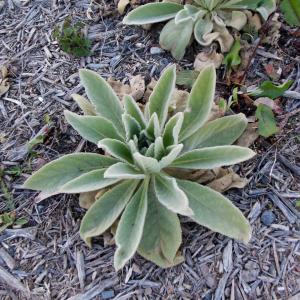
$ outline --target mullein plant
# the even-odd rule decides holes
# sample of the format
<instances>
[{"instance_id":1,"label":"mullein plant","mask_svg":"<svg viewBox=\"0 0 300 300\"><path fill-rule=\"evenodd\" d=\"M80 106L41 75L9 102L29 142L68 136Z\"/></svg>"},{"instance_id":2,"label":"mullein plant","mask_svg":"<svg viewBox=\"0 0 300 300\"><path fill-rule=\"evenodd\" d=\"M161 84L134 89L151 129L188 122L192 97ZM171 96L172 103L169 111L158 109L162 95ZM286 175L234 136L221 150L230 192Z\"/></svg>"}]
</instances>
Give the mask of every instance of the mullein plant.
<instances>
[{"instance_id":1,"label":"mullein plant","mask_svg":"<svg viewBox=\"0 0 300 300\"><path fill-rule=\"evenodd\" d=\"M222 52L228 52L233 44L234 38L227 27L240 31L247 23L247 16L244 10L251 10L259 12L265 21L271 13L276 10L276 0L199 0L185 1L186 5L182 5L180 0L150 3L143 5L135 9L124 18L123 23L130 25L144 25L167 21L168 22L161 31L159 42L162 48L170 51L175 59L180 60L184 56L186 48L190 43L192 35L201 46L209 46L213 41L217 41L220 45Z\"/></svg>"},{"instance_id":2,"label":"mullein plant","mask_svg":"<svg viewBox=\"0 0 300 300\"><path fill-rule=\"evenodd\" d=\"M178 251L182 240L182 234L178 214L189 217L193 221L214 231L247 243L251 236L250 225L239 209L220 193L198 183L172 177L172 174L180 173L183 169L210 169L240 163L253 157L255 153L247 148L232 145L247 127L247 120L243 114L228 116L211 121L207 121L213 104L216 80L215 68L211 65L200 73L192 88L184 111L170 116L169 107L175 91L176 69L174 64L164 70L151 95L143 111L130 95L125 95L122 102L105 80L96 73L89 70L79 70L80 78L90 102L78 94L75 99L84 110L85 115L79 115L65 110L66 121L85 139L99 146L99 153L76 153L63 156L45 165L26 180L25 188L42 191L49 196L60 193L83 193L102 190L86 213L81 223L80 234L83 240L91 247L91 238L101 235L113 225L117 224L115 235L116 249L114 260L115 269L119 270L133 257L136 251L145 258L164 268L173 266L183 261Z\"/></svg>"}]
</instances>

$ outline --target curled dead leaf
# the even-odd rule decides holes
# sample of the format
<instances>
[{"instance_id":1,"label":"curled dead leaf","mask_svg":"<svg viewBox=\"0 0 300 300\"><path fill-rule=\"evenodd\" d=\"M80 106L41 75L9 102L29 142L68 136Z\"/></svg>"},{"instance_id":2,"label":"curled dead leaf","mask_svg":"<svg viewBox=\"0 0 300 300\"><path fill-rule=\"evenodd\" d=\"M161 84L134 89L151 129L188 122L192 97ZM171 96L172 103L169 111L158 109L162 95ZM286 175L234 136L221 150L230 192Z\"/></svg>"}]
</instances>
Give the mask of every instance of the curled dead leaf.
<instances>
[{"instance_id":1,"label":"curled dead leaf","mask_svg":"<svg viewBox=\"0 0 300 300\"><path fill-rule=\"evenodd\" d=\"M217 70L220 67L223 61L224 57L221 53L217 53L216 50L214 50L208 53L206 52L200 52L196 57L194 64L194 68L195 70L200 72L201 71L207 66L211 64L213 64Z\"/></svg>"},{"instance_id":2,"label":"curled dead leaf","mask_svg":"<svg viewBox=\"0 0 300 300\"><path fill-rule=\"evenodd\" d=\"M124 12L127 6L130 2L130 0L120 0L118 3L118 4L117 8L119 13L122 15Z\"/></svg>"},{"instance_id":3,"label":"curled dead leaf","mask_svg":"<svg viewBox=\"0 0 300 300\"><path fill-rule=\"evenodd\" d=\"M258 129L258 123L256 122L254 123L248 123L248 125L246 129L239 139L237 141L235 144L239 146L245 147L249 147L256 141L259 136Z\"/></svg>"}]
</instances>

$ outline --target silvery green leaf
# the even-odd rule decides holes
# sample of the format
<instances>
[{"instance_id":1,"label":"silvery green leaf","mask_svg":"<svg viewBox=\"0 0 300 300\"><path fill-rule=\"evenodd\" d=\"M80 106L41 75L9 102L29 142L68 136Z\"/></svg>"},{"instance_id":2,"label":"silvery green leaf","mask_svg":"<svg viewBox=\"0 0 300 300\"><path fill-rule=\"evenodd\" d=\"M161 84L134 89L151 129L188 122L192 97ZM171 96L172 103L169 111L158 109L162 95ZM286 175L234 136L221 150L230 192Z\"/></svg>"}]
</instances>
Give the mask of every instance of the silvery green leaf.
<instances>
[{"instance_id":1,"label":"silvery green leaf","mask_svg":"<svg viewBox=\"0 0 300 300\"><path fill-rule=\"evenodd\" d=\"M179 143L178 142L179 135L182 125L184 116L182 112L179 112L170 118L166 124L163 134L163 139L165 147Z\"/></svg>"},{"instance_id":2,"label":"silvery green leaf","mask_svg":"<svg viewBox=\"0 0 300 300\"><path fill-rule=\"evenodd\" d=\"M123 20L123 23L129 25L140 25L156 23L165 21L174 18L177 12L184 8L182 5L175 3L162 2L160 3L149 3L139 7L130 12Z\"/></svg>"},{"instance_id":3,"label":"silvery green leaf","mask_svg":"<svg viewBox=\"0 0 300 300\"><path fill-rule=\"evenodd\" d=\"M200 45L207 46L211 44L213 40L215 40L219 34L218 32L211 33L213 30L213 23L210 19L206 18L202 19L198 19L194 27L194 34L195 38Z\"/></svg>"},{"instance_id":4,"label":"silvery green leaf","mask_svg":"<svg viewBox=\"0 0 300 300\"><path fill-rule=\"evenodd\" d=\"M149 111L151 118L155 112L158 118L159 123L162 129L164 126L168 113L168 108L173 95L175 89L176 73L176 65L172 65L165 69L162 74L160 78L156 84L149 98Z\"/></svg>"},{"instance_id":5,"label":"silvery green leaf","mask_svg":"<svg viewBox=\"0 0 300 300\"><path fill-rule=\"evenodd\" d=\"M146 122L143 114L135 100L129 95L125 95L123 100L124 102L124 108L127 113L137 121L142 129L144 129L146 125Z\"/></svg>"},{"instance_id":6,"label":"silvery green leaf","mask_svg":"<svg viewBox=\"0 0 300 300\"><path fill-rule=\"evenodd\" d=\"M108 178L127 179L144 179L145 177L145 175L141 173L141 171L134 167L125 163L119 162L107 168L104 174L104 178Z\"/></svg>"},{"instance_id":7,"label":"silvery green leaf","mask_svg":"<svg viewBox=\"0 0 300 300\"><path fill-rule=\"evenodd\" d=\"M144 182L133 196L131 200L125 209L118 224L116 233L115 238L117 249L114 256L114 265L116 270L120 269L125 265L128 260L132 258L138 248L140 242L142 237L148 204L147 200L148 196L148 181L144 179Z\"/></svg>"},{"instance_id":8,"label":"silvery green leaf","mask_svg":"<svg viewBox=\"0 0 300 300\"><path fill-rule=\"evenodd\" d=\"M127 143L128 147L129 146L131 153L134 153L138 151L137 143L133 140L129 140Z\"/></svg>"},{"instance_id":9,"label":"silvery green leaf","mask_svg":"<svg viewBox=\"0 0 300 300\"><path fill-rule=\"evenodd\" d=\"M142 238L139 245L138 250L139 254L153 262L159 266L164 268L172 266L183 261L181 259L177 259L176 255L181 243L181 231L180 222L177 215L166 208L162 205L160 203L157 199L153 184L152 182L149 187L148 198L148 205Z\"/></svg>"},{"instance_id":10,"label":"silvery green leaf","mask_svg":"<svg viewBox=\"0 0 300 300\"><path fill-rule=\"evenodd\" d=\"M194 22L190 19L186 21L179 24L175 24L175 20L169 21L163 28L160 35L159 43L163 49L171 51L171 53L175 59L179 60L183 58L186 48L190 42L192 35Z\"/></svg>"},{"instance_id":11,"label":"silvery green leaf","mask_svg":"<svg viewBox=\"0 0 300 300\"><path fill-rule=\"evenodd\" d=\"M239 138L246 128L248 123L247 119L244 114L237 114L239 115L228 116L211 121L207 123L202 127L200 128L192 135L184 141L184 151L188 151L194 149L206 147L220 146L225 145L231 145Z\"/></svg>"},{"instance_id":12,"label":"silvery green leaf","mask_svg":"<svg viewBox=\"0 0 300 300\"><path fill-rule=\"evenodd\" d=\"M158 173L160 170L160 166L158 162L155 158L145 156L137 152L132 155L137 166L142 169L144 173L148 174L153 173Z\"/></svg>"},{"instance_id":13,"label":"silvery green leaf","mask_svg":"<svg viewBox=\"0 0 300 300\"><path fill-rule=\"evenodd\" d=\"M106 170L107 169L97 169L99 170L94 170L84 174L74 179L69 181L61 187L59 191L62 193L81 193L93 191L96 191L114 184L119 181L119 179L115 179L105 178L104 174Z\"/></svg>"},{"instance_id":14,"label":"silvery green leaf","mask_svg":"<svg viewBox=\"0 0 300 300\"><path fill-rule=\"evenodd\" d=\"M187 105L186 109L184 113L184 119L182 127L180 134L179 141L183 141L194 133L205 123L208 118L213 103L215 91L216 77L216 72L214 66L210 65L201 71L197 79L192 88L191 92L189 96Z\"/></svg>"},{"instance_id":15,"label":"silvery green leaf","mask_svg":"<svg viewBox=\"0 0 300 300\"><path fill-rule=\"evenodd\" d=\"M148 148L145 153L145 156L152 157L154 157L154 148L155 146L153 142Z\"/></svg>"},{"instance_id":16,"label":"silvery green leaf","mask_svg":"<svg viewBox=\"0 0 300 300\"><path fill-rule=\"evenodd\" d=\"M71 96L73 99L78 105L84 113L86 115L96 115L96 111L94 106L84 97L78 94L72 94Z\"/></svg>"},{"instance_id":17,"label":"silvery green leaf","mask_svg":"<svg viewBox=\"0 0 300 300\"><path fill-rule=\"evenodd\" d=\"M121 135L125 137L125 133L121 118L123 111L121 104L117 96L113 90L107 82L100 76L95 72L89 70L81 69L79 72L81 82L84 87L86 92L89 99L95 107L97 113L101 116L111 121Z\"/></svg>"},{"instance_id":18,"label":"silvery green leaf","mask_svg":"<svg viewBox=\"0 0 300 300\"><path fill-rule=\"evenodd\" d=\"M104 139L98 142L98 147L103 149L108 153L114 157L115 157L125 162L133 163L133 160L132 155L130 149L127 144L124 143L120 141L111 139Z\"/></svg>"},{"instance_id":19,"label":"silvery green leaf","mask_svg":"<svg viewBox=\"0 0 300 300\"><path fill-rule=\"evenodd\" d=\"M154 148L154 157L158 160L160 160L163 156L165 152L165 150L162 137L159 137L155 139Z\"/></svg>"},{"instance_id":20,"label":"silvery green leaf","mask_svg":"<svg viewBox=\"0 0 300 300\"><path fill-rule=\"evenodd\" d=\"M112 123L108 120L102 117L98 116L81 116L71 112L65 109L64 113L66 119L71 126L85 139L93 143L97 144L101 140L105 138L110 138L119 140L123 140L122 136L119 135L116 129Z\"/></svg>"},{"instance_id":21,"label":"silvery green leaf","mask_svg":"<svg viewBox=\"0 0 300 300\"><path fill-rule=\"evenodd\" d=\"M188 21L189 19L195 22L197 19L198 18L204 16L207 11L193 5L187 4L186 4L183 9L178 12L175 17L175 24L179 24L182 22Z\"/></svg>"},{"instance_id":22,"label":"silvery green leaf","mask_svg":"<svg viewBox=\"0 0 300 300\"><path fill-rule=\"evenodd\" d=\"M199 224L219 233L226 235L227 236L248 243L251 237L251 228L248 221L243 215L238 208L233 205L229 200L219 193L207 187L201 185L197 183L183 180L177 180L179 186L186 194L189 200L189 204L194 214L191 218Z\"/></svg>"},{"instance_id":23,"label":"silvery green leaf","mask_svg":"<svg viewBox=\"0 0 300 300\"><path fill-rule=\"evenodd\" d=\"M55 160L47 164L31 175L24 183L24 187L29 189L38 190L49 193L56 192L60 190L62 186L75 179L79 177L92 171L102 169L108 167L113 164L117 162L115 159L105 156L99 154L89 153L76 153L72 154L69 154Z\"/></svg>"},{"instance_id":24,"label":"silvery green leaf","mask_svg":"<svg viewBox=\"0 0 300 300\"><path fill-rule=\"evenodd\" d=\"M193 211L190 209L188 199L185 194L178 186L175 178L157 174L157 175L153 176L154 186L158 201L168 209L176 213L183 215L189 216L193 215Z\"/></svg>"},{"instance_id":25,"label":"silvery green leaf","mask_svg":"<svg viewBox=\"0 0 300 300\"><path fill-rule=\"evenodd\" d=\"M227 166L239 163L249 159L257 154L250 149L245 147L235 146L216 146L214 147L210 147L199 149L194 150L185 153L178 157L171 165L171 167L183 168L192 169L211 169L224 166Z\"/></svg>"},{"instance_id":26,"label":"silvery green leaf","mask_svg":"<svg viewBox=\"0 0 300 300\"><path fill-rule=\"evenodd\" d=\"M125 128L126 136L126 140L128 140L132 139L134 135L138 136L141 130L140 124L136 121L137 120L128 114L126 113L122 115L122 120Z\"/></svg>"},{"instance_id":27,"label":"silvery green leaf","mask_svg":"<svg viewBox=\"0 0 300 300\"><path fill-rule=\"evenodd\" d=\"M160 126L157 114L155 113L153 113L150 119L147 127L145 133L148 138L154 140L156 137L160 136L161 132Z\"/></svg>"},{"instance_id":28,"label":"silvery green leaf","mask_svg":"<svg viewBox=\"0 0 300 300\"><path fill-rule=\"evenodd\" d=\"M80 230L80 235L83 240L90 246L91 246L90 238L100 235L110 227L115 221L119 216L131 198L139 182L138 180L127 180L114 187L109 191L105 193L98 199L96 199L95 203L91 206L83 218L81 223Z\"/></svg>"},{"instance_id":29,"label":"silvery green leaf","mask_svg":"<svg viewBox=\"0 0 300 300\"><path fill-rule=\"evenodd\" d=\"M183 147L183 144L179 144L177 145L171 146L167 149L169 149L169 153L165 156L159 161L160 167L162 169L168 167L177 157L180 153Z\"/></svg>"}]
</instances>

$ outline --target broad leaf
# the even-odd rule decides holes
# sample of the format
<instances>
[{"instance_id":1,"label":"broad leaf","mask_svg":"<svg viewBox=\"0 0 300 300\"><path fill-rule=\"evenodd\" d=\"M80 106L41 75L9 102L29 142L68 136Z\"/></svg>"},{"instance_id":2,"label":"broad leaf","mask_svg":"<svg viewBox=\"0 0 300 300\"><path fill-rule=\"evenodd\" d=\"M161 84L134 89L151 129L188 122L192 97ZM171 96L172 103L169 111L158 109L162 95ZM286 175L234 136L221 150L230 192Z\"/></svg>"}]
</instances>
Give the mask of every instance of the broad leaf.
<instances>
[{"instance_id":1,"label":"broad leaf","mask_svg":"<svg viewBox=\"0 0 300 300\"><path fill-rule=\"evenodd\" d=\"M159 162L160 168L162 169L168 167L176 158L180 153L183 147L183 144L180 144L172 146L168 147L169 153L162 158Z\"/></svg>"},{"instance_id":2,"label":"broad leaf","mask_svg":"<svg viewBox=\"0 0 300 300\"><path fill-rule=\"evenodd\" d=\"M174 18L177 12L184 8L182 5L175 3L162 2L160 3L149 3L139 7L135 9L131 12L123 19L123 23L129 25L142 25L156 23L168 20Z\"/></svg>"},{"instance_id":3,"label":"broad leaf","mask_svg":"<svg viewBox=\"0 0 300 300\"><path fill-rule=\"evenodd\" d=\"M147 174L154 173L158 173L160 170L160 166L158 162L155 158L145 156L137 152L133 154L133 155L136 165L140 167L143 171L143 172Z\"/></svg>"},{"instance_id":4,"label":"broad leaf","mask_svg":"<svg viewBox=\"0 0 300 300\"><path fill-rule=\"evenodd\" d=\"M294 26L300 26L300 0L282 0L281 3L280 7L284 16L285 19L289 25Z\"/></svg>"},{"instance_id":5,"label":"broad leaf","mask_svg":"<svg viewBox=\"0 0 300 300\"><path fill-rule=\"evenodd\" d=\"M162 204L168 209L176 213L189 216L193 215L193 211L190 209L188 199L185 194L178 186L175 178L169 177L162 175L155 175L153 178L155 190L157 197L158 201Z\"/></svg>"},{"instance_id":6,"label":"broad leaf","mask_svg":"<svg viewBox=\"0 0 300 300\"><path fill-rule=\"evenodd\" d=\"M211 169L219 167L233 165L242 162L251 158L257 154L248 148L237 146L216 146L214 147L210 147L199 149L194 150L185 153L177 158L171 165L171 167L183 168L192 169Z\"/></svg>"},{"instance_id":7,"label":"broad leaf","mask_svg":"<svg viewBox=\"0 0 300 300\"><path fill-rule=\"evenodd\" d=\"M239 138L246 128L248 123L247 119L244 114L237 114L239 115L228 116L211 121L206 124L197 131L194 134L184 141L184 150L186 151L198 148L218 146L227 145L231 145Z\"/></svg>"},{"instance_id":8,"label":"broad leaf","mask_svg":"<svg viewBox=\"0 0 300 300\"><path fill-rule=\"evenodd\" d=\"M95 72L88 70L81 69L79 73L81 82L85 89L88 97L95 107L98 114L112 122L117 129L121 135L125 136L125 133L122 122L122 118L121 118L123 111L121 104L117 96L113 90L107 82L100 76Z\"/></svg>"},{"instance_id":9,"label":"broad leaf","mask_svg":"<svg viewBox=\"0 0 300 300\"><path fill-rule=\"evenodd\" d=\"M94 107L87 99L82 96L78 94L72 94L71 96L73 99L78 105L84 113L86 115L96 115L96 111Z\"/></svg>"},{"instance_id":10,"label":"broad leaf","mask_svg":"<svg viewBox=\"0 0 300 300\"><path fill-rule=\"evenodd\" d=\"M131 198L139 182L140 181L134 180L127 180L122 183L114 187L109 191L105 193L91 206L83 218L81 223L80 230L80 235L85 242L90 246L91 246L90 238L100 235L112 225L121 213Z\"/></svg>"},{"instance_id":11,"label":"broad leaf","mask_svg":"<svg viewBox=\"0 0 300 300\"><path fill-rule=\"evenodd\" d=\"M129 179L144 179L145 177L145 175L143 174L138 170L132 166L125 163L119 162L109 167L104 174L104 178L110 178Z\"/></svg>"},{"instance_id":12,"label":"broad leaf","mask_svg":"<svg viewBox=\"0 0 300 300\"><path fill-rule=\"evenodd\" d=\"M194 213L191 217L195 222L212 230L238 240L248 243L251 237L251 228L248 221L243 215L238 208L233 205L229 200L219 193L207 187L205 187L197 183L181 180L177 180L179 187L184 191L188 198L190 206Z\"/></svg>"},{"instance_id":13,"label":"broad leaf","mask_svg":"<svg viewBox=\"0 0 300 300\"><path fill-rule=\"evenodd\" d=\"M126 112L137 121L142 129L144 129L146 125L146 122L143 114L135 100L129 95L125 95L123 100L124 102L124 107Z\"/></svg>"},{"instance_id":14,"label":"broad leaf","mask_svg":"<svg viewBox=\"0 0 300 300\"><path fill-rule=\"evenodd\" d=\"M119 135L116 129L112 123L108 120L102 117L98 116L81 116L66 110L64 112L66 119L71 126L85 139L91 142L97 144L101 140L105 138L110 138L119 140L123 140L122 136Z\"/></svg>"},{"instance_id":15,"label":"broad leaf","mask_svg":"<svg viewBox=\"0 0 300 300\"><path fill-rule=\"evenodd\" d=\"M62 186L75 179L79 177L92 171L105 168L117 162L115 159L98 154L88 153L77 153L64 156L47 164L41 168L25 181L24 188L43 191L44 192L50 193L59 191Z\"/></svg>"},{"instance_id":16,"label":"broad leaf","mask_svg":"<svg viewBox=\"0 0 300 300\"><path fill-rule=\"evenodd\" d=\"M166 124L163 134L163 138L164 146L167 147L178 143L179 134L182 126L183 120L184 117L182 112L179 112L172 117L169 120Z\"/></svg>"},{"instance_id":17,"label":"broad leaf","mask_svg":"<svg viewBox=\"0 0 300 300\"><path fill-rule=\"evenodd\" d=\"M129 147L124 143L120 141L111 139L103 139L98 143L98 147L101 148L102 148L111 155L121 160L126 162L133 163L133 160L131 152Z\"/></svg>"},{"instance_id":18,"label":"broad leaf","mask_svg":"<svg viewBox=\"0 0 300 300\"><path fill-rule=\"evenodd\" d=\"M258 131L260 135L266 138L277 133L278 133L279 129L276 124L276 121L273 112L271 108L263 104L259 104L257 108L255 116L259 120L258 125Z\"/></svg>"},{"instance_id":19,"label":"broad leaf","mask_svg":"<svg viewBox=\"0 0 300 300\"><path fill-rule=\"evenodd\" d=\"M183 260L177 260L176 255L181 243L181 231L180 222L176 214L170 211L160 204L156 197L156 196L153 184L150 184L148 195L148 206L143 233L138 249L139 254L163 268L169 267L181 262Z\"/></svg>"},{"instance_id":20,"label":"broad leaf","mask_svg":"<svg viewBox=\"0 0 300 300\"><path fill-rule=\"evenodd\" d=\"M190 93L186 110L184 114L184 119L180 135L179 141L183 141L194 133L204 124L208 117L213 103L215 91L216 77L215 67L211 65L202 70L197 79Z\"/></svg>"},{"instance_id":21,"label":"broad leaf","mask_svg":"<svg viewBox=\"0 0 300 300\"><path fill-rule=\"evenodd\" d=\"M115 238L117 249L114 256L114 265L116 270L121 269L129 259L133 257L138 248L138 246L142 237L148 204L147 202L148 194L148 182L146 179L134 195L123 213L118 225L116 233Z\"/></svg>"},{"instance_id":22,"label":"broad leaf","mask_svg":"<svg viewBox=\"0 0 300 300\"><path fill-rule=\"evenodd\" d=\"M149 98L149 112L151 117L155 113L157 114L158 120L162 129L164 125L168 114L168 108L170 104L173 94L175 88L176 72L176 68L173 64L170 68L165 69L157 83L154 88Z\"/></svg>"},{"instance_id":23,"label":"broad leaf","mask_svg":"<svg viewBox=\"0 0 300 300\"><path fill-rule=\"evenodd\" d=\"M171 51L174 58L178 60L182 59L185 53L186 48L190 42L192 36L193 30L193 21L189 19L189 20L182 22L178 24L175 24L175 20L171 20L166 24L161 32L160 36L159 43L163 49Z\"/></svg>"},{"instance_id":24,"label":"broad leaf","mask_svg":"<svg viewBox=\"0 0 300 300\"><path fill-rule=\"evenodd\" d=\"M126 135L126 139L127 141L133 138L134 135L138 136L141 130L140 124L136 121L137 120L128 114L124 114L122 115L122 119L125 129Z\"/></svg>"}]
</instances>

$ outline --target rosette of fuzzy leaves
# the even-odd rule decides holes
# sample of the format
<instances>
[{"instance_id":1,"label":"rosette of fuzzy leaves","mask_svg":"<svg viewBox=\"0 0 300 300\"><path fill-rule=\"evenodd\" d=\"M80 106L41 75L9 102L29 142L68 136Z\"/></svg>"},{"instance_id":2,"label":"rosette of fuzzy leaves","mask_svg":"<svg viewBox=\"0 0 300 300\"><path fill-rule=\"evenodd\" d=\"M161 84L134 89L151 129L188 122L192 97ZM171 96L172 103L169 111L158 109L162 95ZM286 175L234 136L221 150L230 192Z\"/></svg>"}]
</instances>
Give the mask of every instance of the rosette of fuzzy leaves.
<instances>
[{"instance_id":1,"label":"rosette of fuzzy leaves","mask_svg":"<svg viewBox=\"0 0 300 300\"><path fill-rule=\"evenodd\" d=\"M179 60L184 56L185 50L191 40L193 35L198 43L204 46L208 46L214 41L219 42L222 52L228 52L233 44L234 39L227 27L233 28L239 31L244 27L247 22L247 16L242 10L253 10L259 12L265 21L271 13L276 10L276 0L194 0L189 4L181 5L177 1L149 3L141 6L135 9L124 18L123 23L131 25L143 25L166 21L169 21L164 27L160 35L160 44L162 48L170 51L175 59Z\"/></svg>"},{"instance_id":2,"label":"rosette of fuzzy leaves","mask_svg":"<svg viewBox=\"0 0 300 300\"><path fill-rule=\"evenodd\" d=\"M197 223L217 232L247 243L251 235L249 223L240 211L226 198L219 193L197 183L175 178L170 175L185 169L208 169L235 164L249 159L256 154L250 149L231 145L243 132L247 124L246 118L242 114L224 117L213 121L208 121L214 98L216 76L214 66L208 67L201 72L192 89L184 111L170 116L168 110L174 94L176 75L175 65L164 70L151 95L143 112L131 96L126 95L121 102L107 82L93 71L80 70L80 78L90 101L78 95L74 98L86 114L80 115L65 110L65 116L70 125L85 139L97 145L107 154L93 153L76 153L66 155L47 164L27 179L24 185L28 189L40 190L49 195L60 193L81 193L105 189L87 211L81 223L80 235L89 246L92 238L100 235L118 221L115 239L117 247L114 260L115 269L120 269L136 252L162 267L169 267L183 261L178 252L181 242L181 230L178 214L189 217Z\"/></svg>"}]
</instances>

